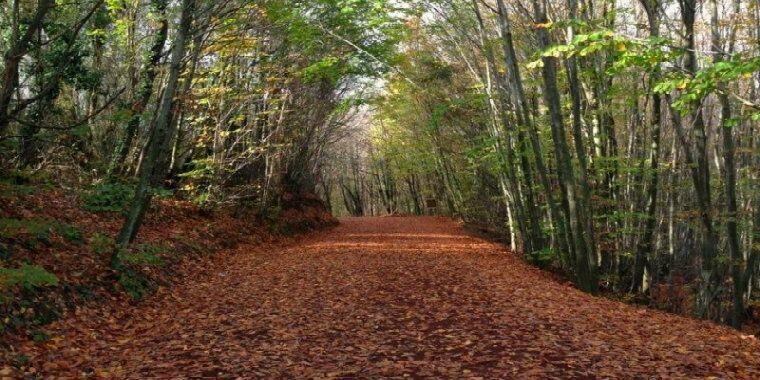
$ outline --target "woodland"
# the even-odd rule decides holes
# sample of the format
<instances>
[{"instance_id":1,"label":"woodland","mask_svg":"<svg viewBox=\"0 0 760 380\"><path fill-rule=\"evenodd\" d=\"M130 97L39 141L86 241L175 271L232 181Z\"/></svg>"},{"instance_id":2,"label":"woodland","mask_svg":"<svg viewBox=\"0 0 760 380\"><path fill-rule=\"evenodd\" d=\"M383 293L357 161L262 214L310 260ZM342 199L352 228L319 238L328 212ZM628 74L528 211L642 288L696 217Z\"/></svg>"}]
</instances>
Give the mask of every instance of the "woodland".
<instances>
[{"instance_id":1,"label":"woodland","mask_svg":"<svg viewBox=\"0 0 760 380\"><path fill-rule=\"evenodd\" d=\"M760 7L755 1L642 0L638 1L474 1L429 2L422 17L408 19L399 61L390 72L378 96L369 100L364 110L371 126L358 134L359 144L343 144L329 166L323 193L340 194L341 204L332 206L352 215L435 212L454 215L503 237L530 262L565 273L584 291L614 293L633 301L738 326L756 304L760 261L758 195L758 132L760 128L760 59L758 55Z\"/></svg>"},{"instance_id":2,"label":"woodland","mask_svg":"<svg viewBox=\"0 0 760 380\"><path fill-rule=\"evenodd\" d=\"M54 346L55 340L45 326L89 304L128 309L215 261L230 260L236 246L276 245L307 232L336 226L334 215L347 218L346 236L379 226L400 235L404 230L385 222L358 222L358 217L390 217L416 225L411 217L438 216L460 221L469 229L503 242L521 262L516 278L566 282L573 287L546 288L559 298L576 291L728 326L753 335L760 330L760 3L753 0L0 0L0 377L26 372L45 355L19 352L23 340ZM448 224L423 230L431 236L453 230ZM342 281L316 266L306 271ZM405 249L389 234L391 249Z\"/></svg>"}]
</instances>

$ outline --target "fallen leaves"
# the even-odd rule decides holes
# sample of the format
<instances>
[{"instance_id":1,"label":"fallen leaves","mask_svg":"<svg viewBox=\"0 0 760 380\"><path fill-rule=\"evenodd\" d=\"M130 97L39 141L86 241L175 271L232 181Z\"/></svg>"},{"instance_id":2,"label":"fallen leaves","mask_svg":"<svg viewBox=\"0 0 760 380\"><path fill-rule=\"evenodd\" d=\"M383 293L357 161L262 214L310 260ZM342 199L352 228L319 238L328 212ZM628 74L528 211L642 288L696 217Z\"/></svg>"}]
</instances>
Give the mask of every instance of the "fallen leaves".
<instances>
[{"instance_id":1,"label":"fallen leaves","mask_svg":"<svg viewBox=\"0 0 760 380\"><path fill-rule=\"evenodd\" d=\"M281 248L246 246L224 255L224 260L189 276L133 310L117 311L105 318L93 318L94 311L82 311L51 327L52 344L42 345L28 342L20 349L32 359L26 371L75 377L120 378L211 377L216 378L609 378L682 378L686 377L755 378L760 377L760 347L757 340L721 326L597 298L552 280L550 275L527 265L501 247L467 235L455 223L439 218L380 218L376 219L349 219L334 231Z\"/></svg>"}]
</instances>

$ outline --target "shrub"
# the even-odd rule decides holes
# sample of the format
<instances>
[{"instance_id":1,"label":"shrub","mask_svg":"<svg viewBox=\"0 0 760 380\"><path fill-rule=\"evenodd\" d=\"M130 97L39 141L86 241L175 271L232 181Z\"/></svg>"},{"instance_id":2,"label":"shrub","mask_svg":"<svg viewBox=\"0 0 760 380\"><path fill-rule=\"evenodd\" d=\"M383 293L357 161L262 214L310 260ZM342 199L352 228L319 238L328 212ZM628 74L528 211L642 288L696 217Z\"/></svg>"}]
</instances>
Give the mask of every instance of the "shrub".
<instances>
[{"instance_id":1,"label":"shrub","mask_svg":"<svg viewBox=\"0 0 760 380\"><path fill-rule=\"evenodd\" d=\"M159 266L163 265L163 261L160 256L166 252L167 248L162 246L150 244L139 244L129 251L125 250L119 252L119 257L122 262L129 265L122 266L119 270L119 275L118 282L122 289L133 299L138 300L143 298L154 290L154 283L144 274L137 270L135 270L137 266Z\"/></svg>"},{"instance_id":2,"label":"shrub","mask_svg":"<svg viewBox=\"0 0 760 380\"><path fill-rule=\"evenodd\" d=\"M528 261L534 265L538 266L540 268L546 268L550 266L554 262L558 259L555 253L550 247L546 247L539 251L537 251L527 255Z\"/></svg>"},{"instance_id":3,"label":"shrub","mask_svg":"<svg viewBox=\"0 0 760 380\"><path fill-rule=\"evenodd\" d=\"M136 271L129 269L124 269L120 272L118 281L123 290L133 299L140 300L152 292L154 287L152 282L144 275Z\"/></svg>"},{"instance_id":4,"label":"shrub","mask_svg":"<svg viewBox=\"0 0 760 380\"><path fill-rule=\"evenodd\" d=\"M138 244L133 250L121 252L119 254L121 261L129 264L138 265L158 266L162 264L162 261L160 255L166 252L166 248L162 246L147 244Z\"/></svg>"},{"instance_id":5,"label":"shrub","mask_svg":"<svg viewBox=\"0 0 760 380\"><path fill-rule=\"evenodd\" d=\"M81 231L76 227L72 225L64 223L55 223L54 228L58 234L67 240L74 243L81 244L84 240Z\"/></svg>"},{"instance_id":6,"label":"shrub","mask_svg":"<svg viewBox=\"0 0 760 380\"><path fill-rule=\"evenodd\" d=\"M49 334L42 330L34 330L29 333L29 334L34 342L39 343L41 343L49 340L50 338Z\"/></svg>"},{"instance_id":7,"label":"shrub","mask_svg":"<svg viewBox=\"0 0 760 380\"><path fill-rule=\"evenodd\" d=\"M92 186L83 194L83 206L86 210L94 212L123 212L129 204L134 194L134 190L132 186L124 183L108 182L103 182Z\"/></svg>"},{"instance_id":8,"label":"shrub","mask_svg":"<svg viewBox=\"0 0 760 380\"><path fill-rule=\"evenodd\" d=\"M104 234L97 232L90 239L90 245L92 249L96 254L103 255L111 253L115 247L114 239Z\"/></svg>"},{"instance_id":9,"label":"shrub","mask_svg":"<svg viewBox=\"0 0 760 380\"><path fill-rule=\"evenodd\" d=\"M0 315L4 316L0 321L0 333L9 329L14 329L31 326L40 326L51 322L60 317L60 304L55 301L51 293L41 290L45 287L58 285L59 281L55 275L38 266L26 264L18 268L6 268L0 267Z\"/></svg>"},{"instance_id":10,"label":"shrub","mask_svg":"<svg viewBox=\"0 0 760 380\"><path fill-rule=\"evenodd\" d=\"M0 260L9 260L11 257L13 252L11 246L7 244L0 242Z\"/></svg>"},{"instance_id":11,"label":"shrub","mask_svg":"<svg viewBox=\"0 0 760 380\"><path fill-rule=\"evenodd\" d=\"M42 219L24 219L0 218L0 238L4 238L8 239L12 238L16 238L25 233L31 235L32 239L25 242L33 249L37 242L41 242L45 244L50 244L50 234L54 226L52 222Z\"/></svg>"},{"instance_id":12,"label":"shrub","mask_svg":"<svg viewBox=\"0 0 760 380\"><path fill-rule=\"evenodd\" d=\"M79 243L83 242L83 238L82 234L77 227L66 223L59 222L42 219L24 219L0 218L0 238L16 238L20 235L25 234L30 234L32 239L25 242L33 249L37 242L41 242L47 244L51 244L50 235L53 230L63 238L71 242Z\"/></svg>"},{"instance_id":13,"label":"shrub","mask_svg":"<svg viewBox=\"0 0 760 380\"><path fill-rule=\"evenodd\" d=\"M174 194L173 190L161 187L150 188L152 192L155 197L163 199L167 199L172 198Z\"/></svg>"},{"instance_id":14,"label":"shrub","mask_svg":"<svg viewBox=\"0 0 760 380\"><path fill-rule=\"evenodd\" d=\"M18 285L25 289L32 289L37 287L50 286L54 286L58 284L58 277L39 266L26 264L17 269L7 268L0 267L0 285L3 287L10 287Z\"/></svg>"},{"instance_id":15,"label":"shrub","mask_svg":"<svg viewBox=\"0 0 760 380\"><path fill-rule=\"evenodd\" d=\"M36 193L41 189L52 186L52 182L49 177L48 173L42 171L32 172L17 170L11 170L0 177L0 183L8 185L8 188L3 190L14 195L28 195Z\"/></svg>"},{"instance_id":16,"label":"shrub","mask_svg":"<svg viewBox=\"0 0 760 380\"><path fill-rule=\"evenodd\" d=\"M90 187L83 195L83 208L89 211L96 212L125 212L133 198L134 192L134 186L130 184L117 182L101 182ZM165 188L157 187L151 189L154 196L158 198L171 198L173 195L173 191Z\"/></svg>"}]
</instances>

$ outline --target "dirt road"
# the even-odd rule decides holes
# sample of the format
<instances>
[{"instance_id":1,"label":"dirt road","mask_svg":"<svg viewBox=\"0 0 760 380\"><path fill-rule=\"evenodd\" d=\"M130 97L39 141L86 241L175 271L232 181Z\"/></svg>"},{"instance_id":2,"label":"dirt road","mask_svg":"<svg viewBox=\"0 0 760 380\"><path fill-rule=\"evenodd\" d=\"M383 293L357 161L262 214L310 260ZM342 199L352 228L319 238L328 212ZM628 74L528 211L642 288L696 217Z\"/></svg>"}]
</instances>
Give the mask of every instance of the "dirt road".
<instances>
[{"instance_id":1,"label":"dirt road","mask_svg":"<svg viewBox=\"0 0 760 380\"><path fill-rule=\"evenodd\" d=\"M760 378L760 346L756 339L717 325L622 304L583 293L520 261L500 246L469 235L453 222L442 218L359 218L343 220L338 228L288 248L271 252L241 252L207 274L189 278L125 314L99 324L84 327L75 315L56 325L48 349L33 354L32 358L46 373L125 378L458 378L678 378L683 377Z\"/></svg>"}]
</instances>

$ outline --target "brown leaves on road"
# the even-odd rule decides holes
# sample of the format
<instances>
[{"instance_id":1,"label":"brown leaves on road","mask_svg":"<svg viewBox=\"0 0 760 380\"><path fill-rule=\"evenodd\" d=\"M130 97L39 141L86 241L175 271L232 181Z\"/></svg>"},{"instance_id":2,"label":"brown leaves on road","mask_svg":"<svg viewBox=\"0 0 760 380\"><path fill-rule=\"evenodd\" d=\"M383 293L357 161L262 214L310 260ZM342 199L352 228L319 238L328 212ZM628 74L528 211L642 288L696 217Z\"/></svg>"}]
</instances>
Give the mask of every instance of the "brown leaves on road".
<instances>
[{"instance_id":1,"label":"brown leaves on road","mask_svg":"<svg viewBox=\"0 0 760 380\"><path fill-rule=\"evenodd\" d=\"M45 343L26 343L21 349L29 355L36 374L126 378L208 377L213 378L368 378L393 377L430 378L678 378L689 377L760 378L760 343L723 326L639 308L592 296L550 279L549 275L526 264L497 245L469 236L454 223L441 218L347 218L338 229L287 248L260 253L250 246L201 276L192 276L131 311L108 318L94 319L81 312L51 326L52 339Z\"/></svg>"}]
</instances>

